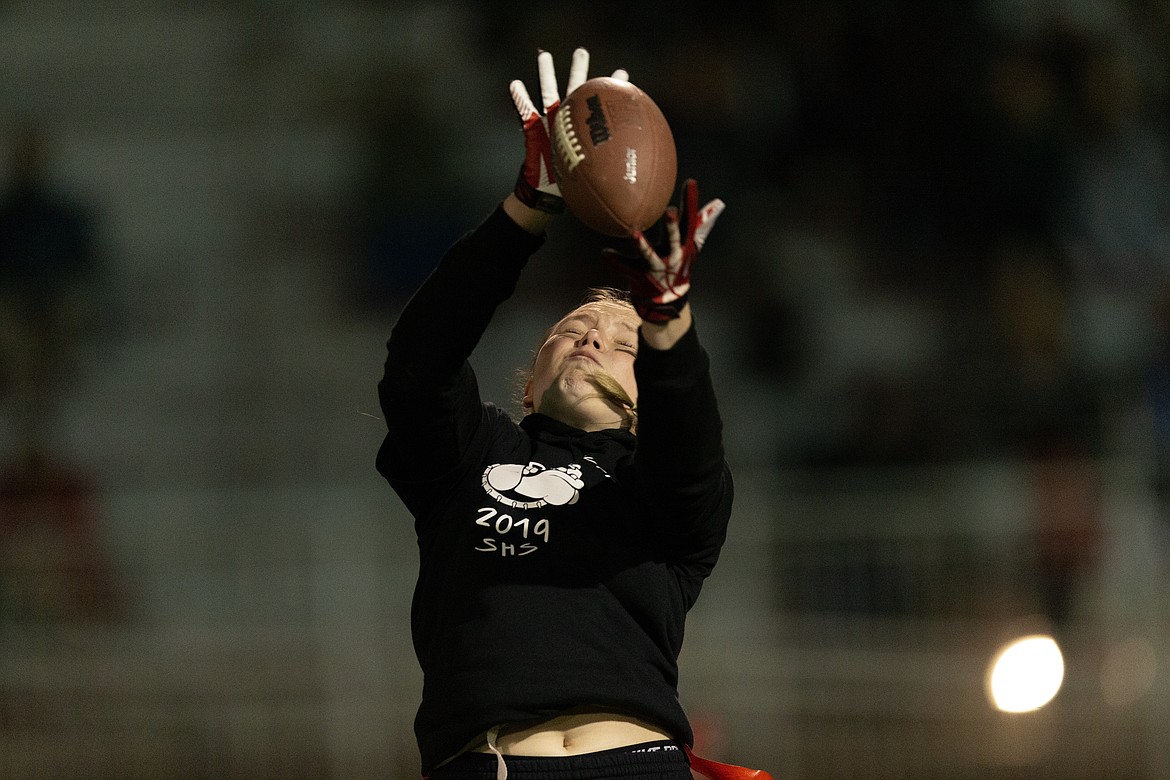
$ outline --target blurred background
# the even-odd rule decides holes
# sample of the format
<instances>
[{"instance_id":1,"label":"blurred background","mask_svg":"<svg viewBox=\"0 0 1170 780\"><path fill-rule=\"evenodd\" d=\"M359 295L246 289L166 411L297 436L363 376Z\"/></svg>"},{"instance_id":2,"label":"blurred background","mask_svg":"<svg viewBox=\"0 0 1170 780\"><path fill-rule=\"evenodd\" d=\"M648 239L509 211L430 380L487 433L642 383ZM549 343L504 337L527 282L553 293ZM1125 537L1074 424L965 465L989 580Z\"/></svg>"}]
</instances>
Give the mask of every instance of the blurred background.
<instances>
[{"instance_id":1,"label":"blurred background","mask_svg":"<svg viewBox=\"0 0 1170 780\"><path fill-rule=\"evenodd\" d=\"M690 617L680 693L695 723L700 754L768 769L778 778L1170 778L1170 137L1170 5L1163 0L800 0L725 8L612 1L525 8L516 3L251 1L85 3L1 0L0 21L0 778L416 778L419 763L410 726L422 686L407 630L416 559L410 519L372 465L384 429L374 392L394 315L443 250L510 191L523 150L506 84L517 76L535 87L538 46L565 64L574 45L591 49L594 75L624 66L664 110L676 134L681 172L730 204L696 269L694 302L720 391L738 498L725 554ZM615 283L596 262L601 238L563 218L473 358L485 396L507 405L541 331L591 284ZM992 665L1009 641L1039 639Z\"/></svg>"}]
</instances>

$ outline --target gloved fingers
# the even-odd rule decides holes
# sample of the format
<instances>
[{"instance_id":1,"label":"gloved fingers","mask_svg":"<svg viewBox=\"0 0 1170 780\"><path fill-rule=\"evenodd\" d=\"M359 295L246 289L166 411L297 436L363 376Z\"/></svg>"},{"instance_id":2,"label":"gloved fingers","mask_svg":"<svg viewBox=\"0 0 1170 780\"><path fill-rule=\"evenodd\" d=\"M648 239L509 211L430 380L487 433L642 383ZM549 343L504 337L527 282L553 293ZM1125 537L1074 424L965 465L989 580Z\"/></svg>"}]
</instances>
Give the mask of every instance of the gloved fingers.
<instances>
[{"instance_id":1,"label":"gloved fingers","mask_svg":"<svg viewBox=\"0 0 1170 780\"><path fill-rule=\"evenodd\" d=\"M667 234L669 253L669 257L674 261L681 253L681 243L680 220L679 209L673 206L667 208L665 215L665 223Z\"/></svg>"},{"instance_id":2,"label":"gloved fingers","mask_svg":"<svg viewBox=\"0 0 1170 780\"><path fill-rule=\"evenodd\" d=\"M534 121L538 119L538 113L523 82L519 80L513 80L508 87L522 125L526 128Z\"/></svg>"},{"instance_id":3,"label":"gloved fingers","mask_svg":"<svg viewBox=\"0 0 1170 780\"><path fill-rule=\"evenodd\" d=\"M559 105L559 97L552 54L543 50L538 53L538 65L539 79L543 108L546 115Z\"/></svg>"},{"instance_id":4,"label":"gloved fingers","mask_svg":"<svg viewBox=\"0 0 1170 780\"><path fill-rule=\"evenodd\" d=\"M699 213L698 218L698 224L692 237L697 251L701 249L716 221L725 208L725 203L720 199L716 198L705 205Z\"/></svg>"},{"instance_id":5,"label":"gloved fingers","mask_svg":"<svg viewBox=\"0 0 1170 780\"><path fill-rule=\"evenodd\" d=\"M629 75L627 71L623 68L618 68L613 72L612 77L613 78L620 81L627 82L629 81Z\"/></svg>"},{"instance_id":6,"label":"gloved fingers","mask_svg":"<svg viewBox=\"0 0 1170 780\"><path fill-rule=\"evenodd\" d=\"M663 259L649 242L642 231L636 231L631 234L641 256L650 270L656 272L660 272L666 270L666 265ZM677 245L678 238L677 221L677 216L675 222L674 237L675 245ZM668 232L669 230L669 215L668 217Z\"/></svg>"},{"instance_id":7,"label":"gloved fingers","mask_svg":"<svg viewBox=\"0 0 1170 780\"><path fill-rule=\"evenodd\" d=\"M574 50L572 56L566 92L566 97L574 91L579 86L586 81L590 57L588 52L584 47L579 47Z\"/></svg>"}]
</instances>

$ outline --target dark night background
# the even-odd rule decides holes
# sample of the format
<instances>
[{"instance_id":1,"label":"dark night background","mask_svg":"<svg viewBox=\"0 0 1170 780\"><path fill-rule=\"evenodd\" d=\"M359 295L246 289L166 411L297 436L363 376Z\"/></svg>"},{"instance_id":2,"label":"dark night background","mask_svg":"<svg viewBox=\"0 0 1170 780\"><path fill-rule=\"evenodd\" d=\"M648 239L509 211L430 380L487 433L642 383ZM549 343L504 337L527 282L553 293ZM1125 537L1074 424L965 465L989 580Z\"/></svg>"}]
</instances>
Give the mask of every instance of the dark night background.
<instances>
[{"instance_id":1,"label":"dark night background","mask_svg":"<svg viewBox=\"0 0 1170 780\"><path fill-rule=\"evenodd\" d=\"M0 2L0 777L416 777L411 721L421 688L407 627L416 556L409 517L372 467L383 430L375 389L393 316L442 251L509 193L524 150L506 85L519 77L535 92L537 48L553 52L563 82L573 47L588 47L594 76L622 67L661 106L676 136L681 172L729 204L695 268L693 306L714 366L738 492L729 545L690 619L680 692L695 721L701 754L768 769L776 778L1169 778L1170 658L1167 492L1170 478L1170 6L1162 0L790 1L739 6L598 2L556 6L486 2ZM605 240L564 217L472 358L485 396L506 405L543 329L593 284L618 284L597 259ZM984 691L984 670L1001 641L1036 630L1055 636L1065 654L1065 686L1047 708L1013 716L993 710Z\"/></svg>"}]
</instances>

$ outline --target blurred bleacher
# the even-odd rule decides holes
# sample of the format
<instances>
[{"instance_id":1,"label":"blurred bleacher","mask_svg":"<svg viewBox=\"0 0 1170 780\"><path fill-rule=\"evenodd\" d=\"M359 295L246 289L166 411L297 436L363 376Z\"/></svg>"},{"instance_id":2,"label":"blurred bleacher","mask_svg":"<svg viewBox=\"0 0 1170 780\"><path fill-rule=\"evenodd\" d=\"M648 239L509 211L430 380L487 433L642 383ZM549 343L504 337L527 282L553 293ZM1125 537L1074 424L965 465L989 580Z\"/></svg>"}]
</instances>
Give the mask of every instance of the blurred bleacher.
<instances>
[{"instance_id":1,"label":"blurred bleacher","mask_svg":"<svg viewBox=\"0 0 1170 780\"><path fill-rule=\"evenodd\" d=\"M400 190L394 209L436 198L444 214L407 211L389 230L426 217L443 234L484 214L513 179L518 144L503 89L530 50L586 43L543 16L499 39L484 40L517 19L501 5L213 2L199 7L145 0L119 5L0 2L0 136L31 117L53 138L53 181L94 206L106 268L97 321L42 433L55 463L85 486L65 509L92 522L113 605L95 614L71 614L79 570L55 527L55 502L23 504L3 542L0 630L0 778L417 777L411 724L421 685L407 626L416 559L410 520L372 467L382 430L374 389L394 308L360 300L363 223L374 190ZM1088 460L1057 461L1055 495L1026 454L1009 448L948 448L879 460L883 442L857 425L850 377L892 364L923 395L939 384L914 384L922 374L969 378L936 361L968 357L939 335L940 325L965 326L970 310L953 307L958 270L940 272L942 293L890 282L840 246L860 239L813 230L837 201L816 199L858 175L811 170L808 212L767 182L785 159L766 159L739 184L718 153L696 141L683 148L732 205L705 257L725 257L696 305L717 373L738 489L734 525L723 558L689 619L680 692L697 725L700 753L767 769L780 778L1170 778L1170 625L1165 508L1160 501L1154 403L1131 381L1155 326L1122 306L1125 290L1082 289L1077 345L1092 374L1118 372L1100 418L1102 444ZM552 259L535 266L474 357L486 397L505 399L539 329L571 300L585 271L560 273ZM996 713L983 690L986 665L1002 640L1032 629L1054 630L1066 654L1066 684L1052 705L1032 714ZM756 118L743 118L745 145L783 140L763 127L796 111L777 84ZM802 327L803 387L780 355L763 365L777 321ZM631 54L634 64L683 110L682 88L653 71L654 51ZM772 320L784 296L740 306L741 295L770 291L800 298L792 320ZM1053 536L1049 512L1093 516L1091 527ZM11 408L0 406L0 456L18 454ZM999 429L974 413L937 435ZM551 256L582 237L567 225L548 242ZM922 413L930 419L965 399L951 390ZM746 51L769 52L770 40L744 30ZM727 21L712 31L712 46L724 45L738 28ZM1089 474L1091 500L1059 480ZM734 272L759 265L764 274L745 283ZM1051 556L1084 572L1066 580ZM515 41L523 57L497 50Z\"/></svg>"}]
</instances>

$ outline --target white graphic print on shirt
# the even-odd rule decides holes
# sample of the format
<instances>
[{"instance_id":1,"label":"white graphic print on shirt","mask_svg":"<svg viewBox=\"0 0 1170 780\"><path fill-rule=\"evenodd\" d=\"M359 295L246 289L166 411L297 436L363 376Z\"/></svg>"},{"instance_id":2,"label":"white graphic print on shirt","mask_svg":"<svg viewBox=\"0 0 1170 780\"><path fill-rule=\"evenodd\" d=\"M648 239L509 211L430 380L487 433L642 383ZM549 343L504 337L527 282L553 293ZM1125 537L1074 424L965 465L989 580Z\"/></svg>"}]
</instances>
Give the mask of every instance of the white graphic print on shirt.
<instances>
[{"instance_id":1,"label":"white graphic print on shirt","mask_svg":"<svg viewBox=\"0 0 1170 780\"><path fill-rule=\"evenodd\" d=\"M525 467L518 464L495 464L486 468L481 481L486 492L500 502L512 508L527 509L537 508L548 505L559 506L576 503L584 483L581 478L581 467L577 464L549 469L537 462L529 462Z\"/></svg>"},{"instance_id":2,"label":"white graphic print on shirt","mask_svg":"<svg viewBox=\"0 0 1170 780\"><path fill-rule=\"evenodd\" d=\"M501 504L513 510L527 511L547 506L562 506L576 504L585 485L579 463L550 469L534 461L527 464L494 464L485 469L481 481L485 492ZM523 556L537 551L541 542L548 543L550 534L549 519L514 515L489 506L480 508L475 523L491 530L495 535L483 537L474 549L479 552L497 553L504 557Z\"/></svg>"}]
</instances>

